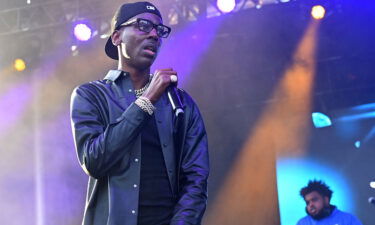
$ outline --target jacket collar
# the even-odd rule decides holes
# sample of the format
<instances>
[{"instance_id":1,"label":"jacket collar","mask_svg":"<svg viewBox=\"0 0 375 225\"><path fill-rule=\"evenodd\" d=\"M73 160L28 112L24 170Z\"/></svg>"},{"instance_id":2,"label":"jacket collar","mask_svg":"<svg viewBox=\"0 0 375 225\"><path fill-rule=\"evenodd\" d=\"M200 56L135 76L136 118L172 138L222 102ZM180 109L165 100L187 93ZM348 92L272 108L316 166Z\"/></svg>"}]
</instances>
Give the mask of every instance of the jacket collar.
<instances>
[{"instance_id":1,"label":"jacket collar","mask_svg":"<svg viewBox=\"0 0 375 225\"><path fill-rule=\"evenodd\" d=\"M104 80L115 82L121 75L126 76L129 74L128 72L119 70L109 70L105 77L104 76ZM164 107L164 105L168 105L170 103L166 94L163 94L160 99L155 103L155 107L158 109L160 107ZM125 91L126 90L133 88L130 82L130 80L125 82L127 83L127 86L125 87ZM121 96L123 95L121 94L120 94Z\"/></svg>"},{"instance_id":2,"label":"jacket collar","mask_svg":"<svg viewBox=\"0 0 375 225\"><path fill-rule=\"evenodd\" d=\"M123 74L124 76L128 74L129 73L124 71L118 70L110 70L106 75L104 78L104 80L109 80L113 82L119 77Z\"/></svg>"}]
</instances>

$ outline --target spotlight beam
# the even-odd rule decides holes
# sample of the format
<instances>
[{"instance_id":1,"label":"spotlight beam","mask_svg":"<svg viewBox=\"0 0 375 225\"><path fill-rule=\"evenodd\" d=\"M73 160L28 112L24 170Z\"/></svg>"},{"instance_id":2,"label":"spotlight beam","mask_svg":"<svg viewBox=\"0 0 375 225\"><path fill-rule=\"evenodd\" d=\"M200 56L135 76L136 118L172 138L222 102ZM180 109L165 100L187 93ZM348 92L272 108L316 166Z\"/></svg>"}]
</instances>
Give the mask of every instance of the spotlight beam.
<instances>
[{"instance_id":1,"label":"spotlight beam","mask_svg":"<svg viewBox=\"0 0 375 225\"><path fill-rule=\"evenodd\" d=\"M262 224L280 224L276 179L276 158L285 155L303 155L309 134L313 84L315 72L316 37L318 25L317 21L312 20L307 29L293 57L293 64L285 72L283 78L275 90L272 99L278 99L266 106L264 111L257 123L249 134L247 140L228 174L218 194L207 214L205 224L235 225ZM262 208L268 210L261 210L258 206Z\"/></svg>"}]
</instances>

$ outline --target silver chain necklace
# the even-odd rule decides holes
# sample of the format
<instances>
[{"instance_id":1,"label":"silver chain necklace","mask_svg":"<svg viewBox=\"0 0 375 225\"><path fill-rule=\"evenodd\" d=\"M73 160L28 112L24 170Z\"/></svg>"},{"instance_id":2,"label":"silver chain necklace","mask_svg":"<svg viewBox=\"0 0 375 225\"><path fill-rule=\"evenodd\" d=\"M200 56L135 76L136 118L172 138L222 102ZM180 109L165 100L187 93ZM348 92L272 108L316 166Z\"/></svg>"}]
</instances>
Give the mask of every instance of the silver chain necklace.
<instances>
[{"instance_id":1,"label":"silver chain necklace","mask_svg":"<svg viewBox=\"0 0 375 225\"><path fill-rule=\"evenodd\" d=\"M146 91L146 90L149 86L152 79L152 74L150 74L149 79L149 80L144 87L143 87L139 89L135 89L134 91L137 99L138 98Z\"/></svg>"}]
</instances>

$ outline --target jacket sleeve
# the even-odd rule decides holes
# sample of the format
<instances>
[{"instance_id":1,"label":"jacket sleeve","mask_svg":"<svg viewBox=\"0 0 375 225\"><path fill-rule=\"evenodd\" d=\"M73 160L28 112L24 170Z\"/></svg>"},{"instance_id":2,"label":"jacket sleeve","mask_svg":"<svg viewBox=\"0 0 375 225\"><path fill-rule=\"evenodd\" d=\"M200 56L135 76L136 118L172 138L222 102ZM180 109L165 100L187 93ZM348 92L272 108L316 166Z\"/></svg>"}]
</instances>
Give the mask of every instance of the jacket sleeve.
<instances>
[{"instance_id":1,"label":"jacket sleeve","mask_svg":"<svg viewBox=\"0 0 375 225\"><path fill-rule=\"evenodd\" d=\"M115 122L111 123L108 119L105 119L103 107L108 107L105 102L101 102L98 97L99 93L95 92L95 88L87 84L79 87L74 90L71 99L71 121L73 134L77 155L82 168L88 175L97 179L108 174L116 163L128 152L149 115L139 108L136 104L132 103Z\"/></svg>"},{"instance_id":2,"label":"jacket sleeve","mask_svg":"<svg viewBox=\"0 0 375 225\"><path fill-rule=\"evenodd\" d=\"M187 127L182 154L182 159L180 176L180 190L179 197L172 220L171 225L199 225L201 221L206 208L207 200L207 181L209 173L209 162L207 137L203 121L197 106L193 102L192 112L188 121L187 122Z\"/></svg>"}]
</instances>

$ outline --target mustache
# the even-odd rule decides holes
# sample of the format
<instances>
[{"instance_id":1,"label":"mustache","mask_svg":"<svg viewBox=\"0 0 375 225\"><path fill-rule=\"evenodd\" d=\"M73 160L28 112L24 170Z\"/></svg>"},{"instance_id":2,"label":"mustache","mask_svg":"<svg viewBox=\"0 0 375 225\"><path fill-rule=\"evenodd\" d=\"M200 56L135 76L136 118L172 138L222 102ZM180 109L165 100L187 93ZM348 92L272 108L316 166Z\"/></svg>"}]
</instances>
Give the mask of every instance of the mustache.
<instances>
[{"instance_id":1,"label":"mustache","mask_svg":"<svg viewBox=\"0 0 375 225\"><path fill-rule=\"evenodd\" d=\"M315 220L320 220L329 216L333 210L334 208L330 206L326 206L324 207L320 210L314 215L310 214L308 210L308 208L306 205L305 209L306 213L310 216ZM316 209L314 206L313 208L316 210Z\"/></svg>"}]
</instances>

